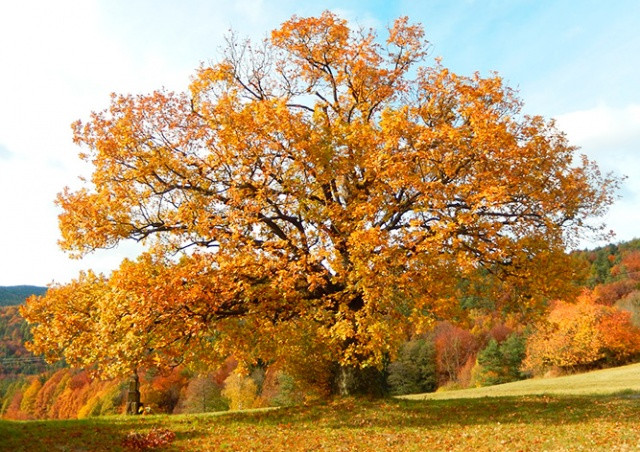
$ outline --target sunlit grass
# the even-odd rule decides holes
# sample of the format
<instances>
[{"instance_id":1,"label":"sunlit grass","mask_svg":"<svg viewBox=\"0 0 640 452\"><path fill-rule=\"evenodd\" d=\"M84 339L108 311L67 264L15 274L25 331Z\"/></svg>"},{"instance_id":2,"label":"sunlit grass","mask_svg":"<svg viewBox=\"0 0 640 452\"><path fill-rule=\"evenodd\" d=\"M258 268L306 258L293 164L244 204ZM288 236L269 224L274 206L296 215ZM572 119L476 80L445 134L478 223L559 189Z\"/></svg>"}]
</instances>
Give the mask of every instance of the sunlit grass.
<instances>
[{"instance_id":1,"label":"sunlit grass","mask_svg":"<svg viewBox=\"0 0 640 452\"><path fill-rule=\"evenodd\" d=\"M640 392L640 363L616 368L599 370L586 373L553 378L543 378L527 380L486 387L404 396L404 398L416 400L426 399L435 400L467 398L519 396L541 394L566 395L585 395L590 394L599 395L614 394L622 392Z\"/></svg>"},{"instance_id":2,"label":"sunlit grass","mask_svg":"<svg viewBox=\"0 0 640 452\"><path fill-rule=\"evenodd\" d=\"M638 450L640 443L639 399L633 391L640 390L640 364L569 377L523 382L491 388L493 397L484 398L476 389L475 398L454 398L473 391L455 391L435 394L430 397L446 397L450 400L429 399L425 400L390 399L380 400L339 399L331 402L282 409L179 416L158 415L130 417L121 416L65 421L0 421L0 451L122 451L122 441L129 432L145 433L158 426L176 433L176 440L166 450L201 451L378 451L501 451L576 450L593 451ZM526 391L547 392L547 395L518 395ZM498 397L496 391L512 395ZM615 394L593 395L607 391Z\"/></svg>"}]
</instances>

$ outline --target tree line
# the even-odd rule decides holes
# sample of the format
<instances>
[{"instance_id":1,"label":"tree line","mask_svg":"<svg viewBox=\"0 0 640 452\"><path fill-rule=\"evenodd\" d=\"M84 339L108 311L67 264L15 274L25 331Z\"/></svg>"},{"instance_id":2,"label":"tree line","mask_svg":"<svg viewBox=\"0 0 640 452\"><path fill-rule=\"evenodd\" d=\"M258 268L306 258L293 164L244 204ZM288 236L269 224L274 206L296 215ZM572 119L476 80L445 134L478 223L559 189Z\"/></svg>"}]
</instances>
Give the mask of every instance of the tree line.
<instances>
[{"instance_id":1,"label":"tree line","mask_svg":"<svg viewBox=\"0 0 640 452\"><path fill-rule=\"evenodd\" d=\"M518 316L511 312L485 311L466 301L467 318L459 322L441 321L428 333L407 338L378 374L369 376L368 384L376 386L374 393L397 395L496 384L537 376L564 374L623 364L637 360L640 354L640 239L592 250L573 253L576 267L575 296L549 302L546 310L533 322L530 316ZM330 382L320 377L322 370L312 358L308 361L299 361L285 369L274 363L260 363L247 369L239 369L237 360L231 359L215 370L181 367L168 371L151 368L141 371L142 402L151 413L187 413L270 406L285 406L331 394ZM25 363L20 373L3 371L0 376L0 412L4 418L24 419L81 417L121 413L126 399L127 380L120 378L104 381L94 378L87 370L34 368L32 363ZM21 344L24 356L32 356L24 348L24 341L29 339L28 326L13 306L0 310L0 353L12 344ZM476 286L474 302L480 307L489 302ZM491 279L487 279L486 287L493 285ZM603 261L608 268L602 270Z\"/></svg>"}]
</instances>

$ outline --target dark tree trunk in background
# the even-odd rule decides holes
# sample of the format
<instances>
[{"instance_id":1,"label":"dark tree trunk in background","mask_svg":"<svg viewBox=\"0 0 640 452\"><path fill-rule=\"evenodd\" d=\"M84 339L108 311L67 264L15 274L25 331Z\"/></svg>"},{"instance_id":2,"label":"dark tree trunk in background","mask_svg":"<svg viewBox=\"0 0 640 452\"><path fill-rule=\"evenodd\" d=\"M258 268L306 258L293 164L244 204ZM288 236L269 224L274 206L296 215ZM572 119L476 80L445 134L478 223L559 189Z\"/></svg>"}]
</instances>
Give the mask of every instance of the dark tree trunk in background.
<instances>
[{"instance_id":1,"label":"dark tree trunk in background","mask_svg":"<svg viewBox=\"0 0 640 452\"><path fill-rule=\"evenodd\" d=\"M136 371L134 371L130 378L129 384L129 388L127 396L126 410L126 414L131 415L140 414L142 406L140 395L139 386L139 379Z\"/></svg>"},{"instance_id":2,"label":"dark tree trunk in background","mask_svg":"<svg viewBox=\"0 0 640 452\"><path fill-rule=\"evenodd\" d=\"M333 393L340 396L366 396L379 398L385 396L388 392L386 377L386 372L372 367L362 369L352 366L346 366L336 365L334 372L333 383Z\"/></svg>"}]
</instances>

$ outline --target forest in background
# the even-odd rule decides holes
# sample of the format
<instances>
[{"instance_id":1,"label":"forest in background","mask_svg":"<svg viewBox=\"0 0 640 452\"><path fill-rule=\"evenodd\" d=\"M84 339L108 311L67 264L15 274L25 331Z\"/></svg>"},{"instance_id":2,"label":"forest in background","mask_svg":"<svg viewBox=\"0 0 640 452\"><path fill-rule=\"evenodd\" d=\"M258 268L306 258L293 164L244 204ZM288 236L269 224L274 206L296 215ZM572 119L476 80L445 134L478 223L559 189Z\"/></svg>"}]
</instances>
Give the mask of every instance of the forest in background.
<instances>
[{"instance_id":1,"label":"forest in background","mask_svg":"<svg viewBox=\"0 0 640 452\"><path fill-rule=\"evenodd\" d=\"M48 291L46 287L27 285L20 285L18 286L0 286L0 306L12 306L22 304L29 297L33 295L44 295Z\"/></svg>"},{"instance_id":2,"label":"forest in background","mask_svg":"<svg viewBox=\"0 0 640 452\"><path fill-rule=\"evenodd\" d=\"M640 352L640 238L631 241L574 253L577 296L564 300L553 300L536 315L500 310L499 291L491 289L495 283L488 274L483 287L467 289L460 303L464 315L455 322L443 321L437 323L431 333L408 339L382 372L372 372L371 384L379 385L381 393L404 394L495 384L541 375L570 373L623 364L637 360ZM90 370L69 369L64 363L49 364L27 351L24 345L30 338L29 326L19 314L17 305L0 307L0 414L6 419L78 418L123 412L128 381L93 379ZM257 363L242 374L234 372L237 363L231 356L219 369L176 368L171 373L148 369L140 373L142 401L149 413L192 413L256 407L293 405L309 398L322 396L322 390L314 386L314 363L300 363L288 372L267 363ZM21 286L15 290L2 287L4 294L43 293L43 288Z\"/></svg>"}]
</instances>

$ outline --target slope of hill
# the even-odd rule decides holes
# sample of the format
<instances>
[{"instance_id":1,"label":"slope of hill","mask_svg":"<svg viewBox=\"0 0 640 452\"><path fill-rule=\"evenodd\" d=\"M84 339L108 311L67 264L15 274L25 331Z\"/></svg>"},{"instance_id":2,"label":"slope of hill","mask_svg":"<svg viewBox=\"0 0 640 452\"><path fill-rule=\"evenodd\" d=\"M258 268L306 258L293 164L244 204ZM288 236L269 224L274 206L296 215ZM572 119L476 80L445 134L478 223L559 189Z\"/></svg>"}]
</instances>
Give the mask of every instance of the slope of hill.
<instances>
[{"instance_id":1,"label":"slope of hill","mask_svg":"<svg viewBox=\"0 0 640 452\"><path fill-rule=\"evenodd\" d=\"M28 325L18 312L18 306L0 306L0 401L3 398L2 381L4 377L8 376L27 375L33 375L45 371L48 367L42 358L35 356L25 348L25 342L31 338L30 330Z\"/></svg>"},{"instance_id":2,"label":"slope of hill","mask_svg":"<svg viewBox=\"0 0 640 452\"><path fill-rule=\"evenodd\" d=\"M447 400L369 400L348 398L269 411L251 411L220 414L187 415L113 416L61 421L0 421L0 450L25 451L78 450L106 451L125 450L146 450L164 443L164 450L261 450L270 451L326 450L397 451L443 450L458 451L563 450L616 451L637 450L638 444L637 400L634 393L627 396L580 395L572 396L555 395ZM601 384L616 384L603 376L615 377L614 373L601 373Z\"/></svg>"},{"instance_id":3,"label":"slope of hill","mask_svg":"<svg viewBox=\"0 0 640 452\"><path fill-rule=\"evenodd\" d=\"M24 303L25 300L32 295L42 295L48 291L46 287L26 285L21 285L17 286L0 286L0 306L5 306L18 305Z\"/></svg>"},{"instance_id":4,"label":"slope of hill","mask_svg":"<svg viewBox=\"0 0 640 452\"><path fill-rule=\"evenodd\" d=\"M431 400L462 399L488 397L502 397L540 395L603 395L630 392L640 392L640 363L630 365L578 374L552 378L538 378L485 387L401 396L401 398L412 400Z\"/></svg>"}]
</instances>

